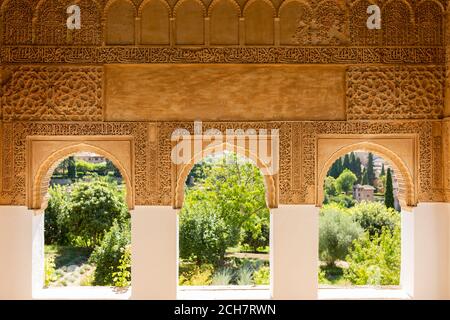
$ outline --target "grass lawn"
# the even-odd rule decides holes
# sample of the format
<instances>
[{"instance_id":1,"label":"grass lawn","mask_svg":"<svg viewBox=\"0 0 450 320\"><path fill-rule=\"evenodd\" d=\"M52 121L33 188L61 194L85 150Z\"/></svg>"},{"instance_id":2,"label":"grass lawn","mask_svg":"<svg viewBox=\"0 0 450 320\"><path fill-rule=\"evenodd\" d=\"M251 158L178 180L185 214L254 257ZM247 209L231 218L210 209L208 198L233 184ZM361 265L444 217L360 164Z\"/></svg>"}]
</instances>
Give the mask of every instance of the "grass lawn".
<instances>
[{"instance_id":1,"label":"grass lawn","mask_svg":"<svg viewBox=\"0 0 450 320\"><path fill-rule=\"evenodd\" d=\"M45 248L45 255L46 259L50 258L54 258L55 266L54 278L50 282L49 287L74 286L88 286L92 285L93 275L95 267L87 262L93 250L86 248L81 248L68 246L46 245Z\"/></svg>"}]
</instances>

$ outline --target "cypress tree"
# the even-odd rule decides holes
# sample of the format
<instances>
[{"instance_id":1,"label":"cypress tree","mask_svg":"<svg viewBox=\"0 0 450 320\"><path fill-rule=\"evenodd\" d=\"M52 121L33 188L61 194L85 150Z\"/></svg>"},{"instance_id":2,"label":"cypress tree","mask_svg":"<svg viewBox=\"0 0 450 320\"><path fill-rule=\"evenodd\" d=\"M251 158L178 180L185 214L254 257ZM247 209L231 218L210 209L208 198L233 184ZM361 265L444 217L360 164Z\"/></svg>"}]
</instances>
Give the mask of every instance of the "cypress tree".
<instances>
[{"instance_id":1,"label":"cypress tree","mask_svg":"<svg viewBox=\"0 0 450 320\"><path fill-rule=\"evenodd\" d=\"M364 185L368 185L369 181L368 183L368 177L366 169L364 168L362 175L361 184Z\"/></svg>"},{"instance_id":2,"label":"cypress tree","mask_svg":"<svg viewBox=\"0 0 450 320\"><path fill-rule=\"evenodd\" d=\"M391 170L392 169L388 168L387 173L386 179L385 198L385 206L388 208L395 208L394 202L393 185Z\"/></svg>"},{"instance_id":3,"label":"cypress tree","mask_svg":"<svg viewBox=\"0 0 450 320\"><path fill-rule=\"evenodd\" d=\"M354 152L351 152L350 157L350 170L356 175L357 175L356 172L356 157Z\"/></svg>"},{"instance_id":4,"label":"cypress tree","mask_svg":"<svg viewBox=\"0 0 450 320\"><path fill-rule=\"evenodd\" d=\"M385 171L385 166L383 162L381 171L380 176L380 177L385 175L386 174Z\"/></svg>"},{"instance_id":5,"label":"cypress tree","mask_svg":"<svg viewBox=\"0 0 450 320\"><path fill-rule=\"evenodd\" d=\"M370 152L368 158L367 173L368 185L374 186L375 175L374 170L374 163L373 154L371 153Z\"/></svg>"},{"instance_id":6,"label":"cypress tree","mask_svg":"<svg viewBox=\"0 0 450 320\"><path fill-rule=\"evenodd\" d=\"M361 163L361 161L359 157L357 157L355 161L355 170L354 172L357 177L359 182L361 182L362 178Z\"/></svg>"},{"instance_id":7,"label":"cypress tree","mask_svg":"<svg viewBox=\"0 0 450 320\"><path fill-rule=\"evenodd\" d=\"M72 156L68 158L68 177L71 179L76 179L76 164L75 160L73 156Z\"/></svg>"},{"instance_id":8,"label":"cypress tree","mask_svg":"<svg viewBox=\"0 0 450 320\"><path fill-rule=\"evenodd\" d=\"M344 170L346 169L351 170L351 167L350 158L349 154L346 154L344 158L343 169Z\"/></svg>"}]
</instances>

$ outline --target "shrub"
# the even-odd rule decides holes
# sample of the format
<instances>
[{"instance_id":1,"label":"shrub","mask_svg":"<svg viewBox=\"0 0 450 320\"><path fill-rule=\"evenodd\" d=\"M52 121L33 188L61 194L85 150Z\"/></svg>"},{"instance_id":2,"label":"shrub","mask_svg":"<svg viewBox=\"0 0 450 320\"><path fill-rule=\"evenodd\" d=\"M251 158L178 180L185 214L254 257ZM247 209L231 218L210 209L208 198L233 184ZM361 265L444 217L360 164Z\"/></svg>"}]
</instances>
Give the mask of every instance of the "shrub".
<instances>
[{"instance_id":1,"label":"shrub","mask_svg":"<svg viewBox=\"0 0 450 320\"><path fill-rule=\"evenodd\" d=\"M353 197L353 196L342 194L336 196L330 197L332 196L325 195L324 204L336 204L341 207L348 208L349 208L353 207L356 203L356 202Z\"/></svg>"},{"instance_id":2,"label":"shrub","mask_svg":"<svg viewBox=\"0 0 450 320\"><path fill-rule=\"evenodd\" d=\"M123 192L120 192L117 184L108 182L104 179L96 179L89 182L78 182L73 185L70 200L70 210L67 211L66 223L72 236L77 237L84 243L84 246L93 248L102 241L105 231L109 230L113 224L114 219L122 223L127 217L127 207L125 201Z\"/></svg>"},{"instance_id":3,"label":"shrub","mask_svg":"<svg viewBox=\"0 0 450 320\"><path fill-rule=\"evenodd\" d=\"M331 196L329 197L337 196L338 193L336 187L336 179L331 176L327 176L324 182L324 191L326 195Z\"/></svg>"},{"instance_id":4,"label":"shrub","mask_svg":"<svg viewBox=\"0 0 450 320\"><path fill-rule=\"evenodd\" d=\"M209 264L204 264L200 266L196 266L192 269L181 273L179 279L179 285L186 286L206 286L211 284L212 280L213 266Z\"/></svg>"},{"instance_id":5,"label":"shrub","mask_svg":"<svg viewBox=\"0 0 450 320\"><path fill-rule=\"evenodd\" d=\"M56 268L54 256L47 256L44 261L44 270L45 276L44 283L45 287L47 287L53 282L57 280L58 276L57 276L55 268Z\"/></svg>"},{"instance_id":6,"label":"shrub","mask_svg":"<svg viewBox=\"0 0 450 320\"><path fill-rule=\"evenodd\" d=\"M203 204L201 201L193 205L190 210L183 210L180 216L179 245L181 259L193 259L197 264L210 263L216 266L222 265L227 248L238 243L240 229L227 225L223 219L217 214L215 209Z\"/></svg>"},{"instance_id":7,"label":"shrub","mask_svg":"<svg viewBox=\"0 0 450 320\"><path fill-rule=\"evenodd\" d=\"M321 269L322 268L319 268L318 277L319 284L330 284L330 282L327 278L326 273L326 271Z\"/></svg>"},{"instance_id":8,"label":"shrub","mask_svg":"<svg viewBox=\"0 0 450 320\"><path fill-rule=\"evenodd\" d=\"M347 194L351 192L354 184L357 180L357 178L355 174L348 169L345 169L339 176L336 180L335 183L336 188L339 193L343 193Z\"/></svg>"},{"instance_id":9,"label":"shrub","mask_svg":"<svg viewBox=\"0 0 450 320\"><path fill-rule=\"evenodd\" d=\"M119 266L117 267L117 271L113 273L113 276L114 286L119 287L127 287L131 285L131 246L128 246L124 248L121 248L121 251L122 255L119 261Z\"/></svg>"},{"instance_id":10,"label":"shrub","mask_svg":"<svg viewBox=\"0 0 450 320\"><path fill-rule=\"evenodd\" d=\"M68 209L68 205L69 199L68 193L65 187L58 185L51 186L48 191L49 193L49 198L47 207L45 210L44 229L45 231L45 244L54 244L65 245L69 243L68 229L65 223L64 218Z\"/></svg>"},{"instance_id":11,"label":"shrub","mask_svg":"<svg viewBox=\"0 0 450 320\"><path fill-rule=\"evenodd\" d=\"M254 283L257 285L269 285L270 283L270 268L267 266L263 266L253 273L253 277Z\"/></svg>"},{"instance_id":12,"label":"shrub","mask_svg":"<svg viewBox=\"0 0 450 320\"><path fill-rule=\"evenodd\" d=\"M343 260L346 256L353 240L357 239L363 231L358 223L354 221L351 216L347 213L346 209L342 209L335 205L323 206L325 207L321 210L319 222L319 246L320 258L329 265L333 265L336 260Z\"/></svg>"},{"instance_id":13,"label":"shrub","mask_svg":"<svg viewBox=\"0 0 450 320\"><path fill-rule=\"evenodd\" d=\"M239 269L237 273L237 284L240 285L244 286L245 285L252 285L253 283L253 276L252 278L253 271L250 267L246 266L244 266Z\"/></svg>"},{"instance_id":14,"label":"shrub","mask_svg":"<svg viewBox=\"0 0 450 320\"><path fill-rule=\"evenodd\" d=\"M253 252L257 252L259 247L264 247L269 246L270 232L270 226L266 223L262 223L261 226L261 232L254 232L251 230L244 230L243 241L242 239L242 244L247 245L251 248Z\"/></svg>"},{"instance_id":15,"label":"shrub","mask_svg":"<svg viewBox=\"0 0 450 320\"><path fill-rule=\"evenodd\" d=\"M379 235L384 227L388 228L392 233L396 226L400 226L400 214L395 210L390 208L388 209L384 204L375 202L361 202L351 209L350 212L356 221L361 225L364 230L369 232L370 236L374 236L377 232Z\"/></svg>"},{"instance_id":16,"label":"shrub","mask_svg":"<svg viewBox=\"0 0 450 320\"><path fill-rule=\"evenodd\" d=\"M94 277L94 283L97 285L114 285L114 280L113 273L122 265L121 261L125 248L131 243L131 235L129 223L124 224L120 224L116 221L114 221L112 226L108 232L105 235L100 245L95 248L88 261L96 265Z\"/></svg>"},{"instance_id":17,"label":"shrub","mask_svg":"<svg viewBox=\"0 0 450 320\"><path fill-rule=\"evenodd\" d=\"M226 286L230 284L233 278L233 272L231 269L225 268L215 273L212 279L212 285L221 286Z\"/></svg>"},{"instance_id":18,"label":"shrub","mask_svg":"<svg viewBox=\"0 0 450 320\"><path fill-rule=\"evenodd\" d=\"M349 268L344 270L344 277L356 285L398 285L400 281L401 251L401 236L399 227L395 227L392 233L389 228L383 227L381 234L376 233L372 236L367 232L359 239L354 241L354 246L350 250L346 260L349 264Z\"/></svg>"}]
</instances>

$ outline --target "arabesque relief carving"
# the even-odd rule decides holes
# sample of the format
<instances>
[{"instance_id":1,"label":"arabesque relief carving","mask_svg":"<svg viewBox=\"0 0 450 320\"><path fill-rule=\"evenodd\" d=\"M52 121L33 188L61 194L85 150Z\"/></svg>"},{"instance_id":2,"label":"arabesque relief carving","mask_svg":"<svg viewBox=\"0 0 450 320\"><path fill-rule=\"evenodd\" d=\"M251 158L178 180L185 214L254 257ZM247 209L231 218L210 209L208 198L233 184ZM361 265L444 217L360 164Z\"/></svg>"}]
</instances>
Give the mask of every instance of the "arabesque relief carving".
<instances>
[{"instance_id":1,"label":"arabesque relief carving","mask_svg":"<svg viewBox=\"0 0 450 320\"><path fill-rule=\"evenodd\" d=\"M193 123L171 122L149 123L110 122L106 123L50 123L22 122L2 123L2 204L24 205L26 198L26 138L30 136L54 136L113 135L132 136L135 142L135 205L172 205L174 180L171 153L172 148L171 135L176 128L184 128L193 134ZM442 201L438 178L433 168L436 163L436 136L433 140L433 123L420 121L362 122L331 122L213 122L203 123L203 130L214 128L224 132L228 129L280 129L279 204L314 204L316 199L316 143L318 135L332 135L338 138L343 135L371 135L371 137L400 134L417 135L418 151L416 158L418 168L416 194L415 198L419 201Z\"/></svg>"},{"instance_id":2,"label":"arabesque relief carving","mask_svg":"<svg viewBox=\"0 0 450 320\"><path fill-rule=\"evenodd\" d=\"M7 68L11 75L11 79L4 85L2 98L3 120L9 121L14 120L46 120L61 121L68 120L97 121L102 120L103 92L103 67L57 66L16 66Z\"/></svg>"},{"instance_id":3,"label":"arabesque relief carving","mask_svg":"<svg viewBox=\"0 0 450 320\"><path fill-rule=\"evenodd\" d=\"M137 44L210 46L210 37L216 45L268 45L323 46L443 46L443 20L447 0L398 0L394 1L380 0L305 0L257 0L245 1L225 0L148 0L144 1L138 0L3 0L1 4L3 17L1 21L4 27L3 42L9 45L35 44L40 45L102 45L102 43L117 45L133 45ZM75 3L81 7L83 26L80 30L67 30L65 25L67 17L64 9ZM383 28L379 30L364 30L367 17L367 7L372 4L379 5L382 12ZM225 29L209 28L227 20L229 24ZM241 28L245 31L241 38L235 31ZM152 19L160 22L154 25L146 19ZM153 30L141 29L142 25L153 28ZM189 33L185 34L186 26L190 26ZM213 33L219 31L225 35L220 36ZM162 1L163 6L157 5L158 1ZM235 35L226 35L229 31Z\"/></svg>"},{"instance_id":4,"label":"arabesque relief carving","mask_svg":"<svg viewBox=\"0 0 450 320\"><path fill-rule=\"evenodd\" d=\"M378 119L439 119L443 114L444 105L445 67L428 67L424 66L410 67L405 66L385 67L367 66L369 67L349 67L347 74L347 116L349 120Z\"/></svg>"}]
</instances>

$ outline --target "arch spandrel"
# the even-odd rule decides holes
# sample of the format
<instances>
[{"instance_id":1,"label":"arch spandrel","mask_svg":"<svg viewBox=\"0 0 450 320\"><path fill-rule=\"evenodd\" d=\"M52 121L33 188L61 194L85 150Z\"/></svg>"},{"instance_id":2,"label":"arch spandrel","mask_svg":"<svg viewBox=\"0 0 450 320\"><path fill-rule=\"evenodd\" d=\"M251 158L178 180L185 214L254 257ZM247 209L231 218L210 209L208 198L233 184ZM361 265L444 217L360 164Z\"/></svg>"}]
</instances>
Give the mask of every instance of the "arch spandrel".
<instances>
[{"instance_id":1,"label":"arch spandrel","mask_svg":"<svg viewBox=\"0 0 450 320\"><path fill-rule=\"evenodd\" d=\"M202 146L202 150L196 153L192 151L192 157L187 161L180 164L172 163L172 179L173 207L178 210L183 206L185 183L186 179L194 165L209 156L215 154L219 154L218 150L225 150L233 152L250 160L258 167L263 175L266 189L266 201L268 208L278 208L279 183L278 168L274 170L267 165L262 159L249 148L247 143L244 147L234 140L234 142L225 141L210 147L208 141L204 140L199 142ZM270 147L269 154L275 153L275 157L271 160L276 162L278 167L278 142L272 143L272 138L268 138L269 144L275 147ZM195 139L185 139L184 142L191 145L194 151ZM182 140L173 141L173 147Z\"/></svg>"},{"instance_id":2,"label":"arch spandrel","mask_svg":"<svg viewBox=\"0 0 450 320\"><path fill-rule=\"evenodd\" d=\"M60 162L70 156L80 152L91 152L109 159L117 168L120 172L126 186L126 200L129 210L134 209L135 196L134 187L134 152L133 139L129 137L40 137L28 137L27 142L27 208L41 212L46 208L46 196L50 180L54 170L58 166Z\"/></svg>"},{"instance_id":3,"label":"arch spandrel","mask_svg":"<svg viewBox=\"0 0 450 320\"><path fill-rule=\"evenodd\" d=\"M324 198L323 186L328 171L334 162L345 155L354 151L360 151L371 152L389 162L392 166L399 183L399 199L402 207L412 207L418 204L416 187L417 183L417 159L416 142L415 137L411 136L401 138L401 134L400 137L359 139L354 137L345 139L344 135L342 138L319 138L318 147L318 152L316 167L316 205L321 206Z\"/></svg>"}]
</instances>

